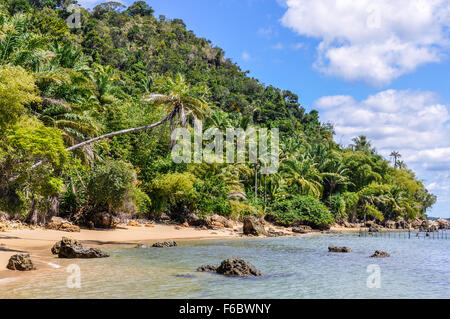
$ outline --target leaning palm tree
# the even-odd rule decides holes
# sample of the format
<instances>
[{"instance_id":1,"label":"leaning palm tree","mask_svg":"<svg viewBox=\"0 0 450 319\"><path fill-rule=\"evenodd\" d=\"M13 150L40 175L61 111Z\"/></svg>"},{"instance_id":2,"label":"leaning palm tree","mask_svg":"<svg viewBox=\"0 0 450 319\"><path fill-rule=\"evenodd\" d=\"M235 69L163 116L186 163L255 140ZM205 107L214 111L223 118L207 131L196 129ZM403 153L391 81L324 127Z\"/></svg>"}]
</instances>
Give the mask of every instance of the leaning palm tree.
<instances>
[{"instance_id":1,"label":"leaning palm tree","mask_svg":"<svg viewBox=\"0 0 450 319\"><path fill-rule=\"evenodd\" d=\"M166 117L158 122L148 125L140 127L127 129L106 134L80 143L66 149L71 151L100 140L123 134L151 129L159 126L167 122L171 122L171 129L177 124L186 126L188 115L192 115L194 118L202 120L209 113L209 108L205 98L206 93L203 87L191 87L185 80L181 74L177 74L175 80L168 78L162 78L157 82L155 87L157 91L162 93L153 93L143 99L144 102L151 102L156 106L161 106L165 107ZM204 93L201 96L202 89ZM178 123L175 120L179 119Z\"/></svg>"},{"instance_id":2,"label":"leaning palm tree","mask_svg":"<svg viewBox=\"0 0 450 319\"><path fill-rule=\"evenodd\" d=\"M151 102L156 106L161 106L165 107L166 117L155 123L139 127L126 129L105 134L68 147L66 151L73 151L91 144L95 142L115 136L129 133L152 129L170 122L172 129L177 122L184 127L187 123L187 116L191 116L197 119L204 119L209 111L209 107L205 99L207 92L205 87L193 86L187 83L185 79L181 74L177 74L174 80L170 78L160 78L155 85L155 89L160 93L153 93L143 99L144 102ZM42 165L44 161L40 161L30 168L33 169ZM18 176L11 178L10 181L16 180Z\"/></svg>"}]
</instances>

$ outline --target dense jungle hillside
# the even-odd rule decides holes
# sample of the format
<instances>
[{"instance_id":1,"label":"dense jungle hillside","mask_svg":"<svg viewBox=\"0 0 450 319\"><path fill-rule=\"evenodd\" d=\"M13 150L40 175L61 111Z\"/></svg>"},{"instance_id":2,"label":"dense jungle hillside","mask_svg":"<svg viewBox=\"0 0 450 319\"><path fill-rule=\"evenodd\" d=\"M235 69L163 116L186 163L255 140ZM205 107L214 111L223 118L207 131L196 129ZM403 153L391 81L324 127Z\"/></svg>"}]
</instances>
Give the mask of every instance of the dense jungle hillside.
<instances>
[{"instance_id":1,"label":"dense jungle hillside","mask_svg":"<svg viewBox=\"0 0 450 319\"><path fill-rule=\"evenodd\" d=\"M273 221L287 225L298 221L316 227L326 227L334 222L367 218L378 221L423 218L436 199L393 150L390 159L382 158L364 135L356 137L349 147L334 143L332 125L320 122L318 111L306 112L296 93L261 83L226 57L225 51L206 39L197 37L180 19L169 20L163 16L155 17L153 8L141 0L127 7L115 2L102 3L91 10L81 9L81 28L70 28L65 20L72 14L65 9L72 2L61 0L0 0L0 210L33 223L44 223L50 216L61 215L83 224L94 213L156 218L163 213L180 222L195 214L200 218L214 214L240 219L246 215L270 215ZM242 128L257 127L280 128L280 170L274 175L261 175L261 163L237 164L174 164L170 155L172 128L191 125L194 118L203 119L204 129L214 126L224 130L228 127ZM151 128L131 130L123 134L113 132L144 127L152 124ZM91 143L79 144L112 133Z\"/></svg>"}]
</instances>

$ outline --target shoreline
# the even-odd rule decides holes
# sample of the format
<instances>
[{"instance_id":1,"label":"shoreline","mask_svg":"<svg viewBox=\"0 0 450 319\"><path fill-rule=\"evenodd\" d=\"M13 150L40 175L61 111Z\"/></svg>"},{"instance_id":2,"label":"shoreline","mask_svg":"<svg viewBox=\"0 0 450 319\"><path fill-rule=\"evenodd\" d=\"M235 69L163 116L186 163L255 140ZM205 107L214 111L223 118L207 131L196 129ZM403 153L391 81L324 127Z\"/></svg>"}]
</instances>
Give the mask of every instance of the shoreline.
<instances>
[{"instance_id":1,"label":"shoreline","mask_svg":"<svg viewBox=\"0 0 450 319\"><path fill-rule=\"evenodd\" d=\"M134 245L140 243L144 243L149 244L160 241L173 240L179 241L209 239L241 238L240 234L231 229L209 230L202 230L195 228L185 228L177 229L172 225L165 225L157 224L150 228L146 227L137 227L121 225L117 229L111 230L89 230L83 229L79 232L67 232L45 229L23 229L0 232L0 285L22 277L27 277L39 274L43 271L54 268L49 263L54 264L57 259L51 252L53 245L63 237L71 237L78 240L84 245L98 248L125 245ZM37 266L37 270L26 272L8 270L6 267L11 256L20 253L30 253L33 262Z\"/></svg>"},{"instance_id":2,"label":"shoreline","mask_svg":"<svg viewBox=\"0 0 450 319\"><path fill-rule=\"evenodd\" d=\"M23 278L33 277L41 273L55 268L58 258L51 253L52 246L63 237L71 237L80 241L84 245L99 248L126 245L135 245L139 243L152 244L159 241L175 240L180 241L219 239L254 239L259 238L243 236L241 226L237 226L232 229L227 228L221 229L211 229L205 230L191 227L180 228L175 225L156 224L152 227L137 227L122 224L115 230L89 230L83 229L79 232L67 232L45 229L19 229L0 232L0 285ZM6 266L11 256L20 253L30 253L32 259L38 270L24 272L7 270ZM332 227L329 232L313 232L305 234L293 234L288 236L307 238L313 236L353 233L359 232L360 228ZM271 226L280 230L287 230L281 227Z\"/></svg>"}]
</instances>

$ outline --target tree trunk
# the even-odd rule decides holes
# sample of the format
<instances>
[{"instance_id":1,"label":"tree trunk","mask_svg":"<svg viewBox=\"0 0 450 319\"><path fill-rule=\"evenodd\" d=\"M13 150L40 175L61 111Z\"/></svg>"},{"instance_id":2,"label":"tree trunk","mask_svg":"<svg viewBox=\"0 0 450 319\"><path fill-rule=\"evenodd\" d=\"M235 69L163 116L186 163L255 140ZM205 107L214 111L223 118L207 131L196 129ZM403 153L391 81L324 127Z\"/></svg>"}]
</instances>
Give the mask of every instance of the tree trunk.
<instances>
[{"instance_id":1,"label":"tree trunk","mask_svg":"<svg viewBox=\"0 0 450 319\"><path fill-rule=\"evenodd\" d=\"M101 136L97 137L91 139L67 148L66 151L72 151L80 148L100 140L119 135L145 130L151 129L159 126L165 123L175 115L175 112L171 112L167 117L160 121L153 124L136 128L127 129L109 133ZM33 165L30 169L36 168L42 165L45 161L39 161ZM13 177L8 181L10 182L14 181L21 176L19 174L18 176Z\"/></svg>"},{"instance_id":2,"label":"tree trunk","mask_svg":"<svg viewBox=\"0 0 450 319\"><path fill-rule=\"evenodd\" d=\"M257 162L254 163L255 171L255 200L257 199L258 189L258 177L257 166L258 166Z\"/></svg>"},{"instance_id":3,"label":"tree trunk","mask_svg":"<svg viewBox=\"0 0 450 319\"><path fill-rule=\"evenodd\" d=\"M267 195L266 191L267 187L266 180L266 174L264 174L264 211L266 211L266 193Z\"/></svg>"}]
</instances>

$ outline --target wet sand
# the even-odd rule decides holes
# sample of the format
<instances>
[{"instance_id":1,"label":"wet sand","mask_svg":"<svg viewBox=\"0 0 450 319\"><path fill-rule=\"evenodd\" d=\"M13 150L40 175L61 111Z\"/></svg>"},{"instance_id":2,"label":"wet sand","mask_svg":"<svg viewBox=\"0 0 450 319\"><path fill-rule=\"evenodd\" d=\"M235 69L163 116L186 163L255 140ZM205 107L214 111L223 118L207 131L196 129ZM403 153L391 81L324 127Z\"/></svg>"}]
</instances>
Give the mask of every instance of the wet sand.
<instances>
[{"instance_id":1,"label":"wet sand","mask_svg":"<svg viewBox=\"0 0 450 319\"><path fill-rule=\"evenodd\" d=\"M55 257L51 253L51 247L64 236L74 238L80 241L86 246L99 247L109 245L113 246L118 245L132 245L138 243L150 243L159 241L170 240L218 239L239 237L239 233L230 229L212 230L202 230L195 228L185 228L177 229L172 225L154 225L154 227L133 227L120 225L116 230L86 230L82 229L80 233L73 233L42 229L30 230L13 230L4 232L0 232L0 284L8 281L15 277L22 276L31 276L43 270L53 268L49 263L55 263ZM6 268L9 258L15 254L25 252L30 253L31 257L37 268L36 271L27 272L11 271Z\"/></svg>"}]
</instances>

